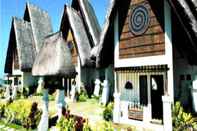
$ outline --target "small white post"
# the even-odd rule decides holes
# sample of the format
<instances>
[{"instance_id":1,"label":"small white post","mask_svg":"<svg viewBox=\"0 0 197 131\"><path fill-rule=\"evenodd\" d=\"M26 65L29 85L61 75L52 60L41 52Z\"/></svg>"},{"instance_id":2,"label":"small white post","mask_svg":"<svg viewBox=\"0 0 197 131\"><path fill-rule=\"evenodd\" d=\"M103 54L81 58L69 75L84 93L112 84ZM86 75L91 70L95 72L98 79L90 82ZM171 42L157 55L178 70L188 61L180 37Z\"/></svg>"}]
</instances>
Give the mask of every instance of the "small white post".
<instances>
[{"instance_id":1,"label":"small white post","mask_svg":"<svg viewBox=\"0 0 197 131\"><path fill-rule=\"evenodd\" d=\"M38 126L38 131L48 131L49 123L48 122L49 118L48 111L48 105L49 101L48 96L48 89L44 88L44 82L43 78L42 78L41 77L39 81L41 81L41 79L42 79L42 82L40 82L38 83L42 85L43 90L42 93L43 91L43 96L42 101L43 99L42 112L43 110L40 122Z\"/></svg>"},{"instance_id":2,"label":"small white post","mask_svg":"<svg viewBox=\"0 0 197 131\"><path fill-rule=\"evenodd\" d=\"M104 105L106 105L108 101L109 97L109 85L108 80L104 80L103 84L101 85L103 85L103 89L101 103Z\"/></svg>"},{"instance_id":3,"label":"small white post","mask_svg":"<svg viewBox=\"0 0 197 131\"><path fill-rule=\"evenodd\" d=\"M197 111L197 74L194 79L192 84L193 88L192 89L192 94L193 108L196 113Z\"/></svg>"},{"instance_id":4,"label":"small white post","mask_svg":"<svg viewBox=\"0 0 197 131\"><path fill-rule=\"evenodd\" d=\"M162 96L163 106L163 119L164 127L164 131L172 131L172 106L171 108L172 104L172 100L170 96Z\"/></svg>"},{"instance_id":5,"label":"small white post","mask_svg":"<svg viewBox=\"0 0 197 131\"><path fill-rule=\"evenodd\" d=\"M120 93L116 92L114 94L114 104L113 117L113 122L115 123L119 123L120 121Z\"/></svg>"},{"instance_id":6,"label":"small white post","mask_svg":"<svg viewBox=\"0 0 197 131\"><path fill-rule=\"evenodd\" d=\"M70 93L71 97L71 101L74 102L76 101L76 95L77 89L76 82L77 81L73 80L71 86L71 92Z\"/></svg>"},{"instance_id":7,"label":"small white post","mask_svg":"<svg viewBox=\"0 0 197 131\"><path fill-rule=\"evenodd\" d=\"M63 89L58 89L56 99L57 109L58 121L59 121L62 115L62 110L64 106L65 108L65 103L66 105L65 100L65 93Z\"/></svg>"},{"instance_id":8,"label":"small white post","mask_svg":"<svg viewBox=\"0 0 197 131\"><path fill-rule=\"evenodd\" d=\"M98 79L97 80L96 78L95 83L94 95L98 97L99 96L100 88L101 81Z\"/></svg>"},{"instance_id":9,"label":"small white post","mask_svg":"<svg viewBox=\"0 0 197 131\"><path fill-rule=\"evenodd\" d=\"M15 84L12 88L12 96L11 97L13 101L16 97L17 95L17 88L18 88Z\"/></svg>"}]
</instances>

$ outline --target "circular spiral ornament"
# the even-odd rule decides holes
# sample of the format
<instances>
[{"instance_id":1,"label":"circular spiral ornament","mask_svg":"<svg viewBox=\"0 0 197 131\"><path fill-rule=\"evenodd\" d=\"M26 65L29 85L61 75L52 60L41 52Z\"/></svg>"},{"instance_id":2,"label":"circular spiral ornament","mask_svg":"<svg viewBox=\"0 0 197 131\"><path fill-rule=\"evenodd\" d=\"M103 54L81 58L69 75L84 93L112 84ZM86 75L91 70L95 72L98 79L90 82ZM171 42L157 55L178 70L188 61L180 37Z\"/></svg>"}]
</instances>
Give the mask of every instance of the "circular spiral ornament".
<instances>
[{"instance_id":1,"label":"circular spiral ornament","mask_svg":"<svg viewBox=\"0 0 197 131\"><path fill-rule=\"evenodd\" d=\"M150 19L149 15L149 11L145 5L143 4L135 6L134 6L131 12L131 14L129 20L129 25L131 32L135 35L140 35L144 33L148 28Z\"/></svg>"}]
</instances>

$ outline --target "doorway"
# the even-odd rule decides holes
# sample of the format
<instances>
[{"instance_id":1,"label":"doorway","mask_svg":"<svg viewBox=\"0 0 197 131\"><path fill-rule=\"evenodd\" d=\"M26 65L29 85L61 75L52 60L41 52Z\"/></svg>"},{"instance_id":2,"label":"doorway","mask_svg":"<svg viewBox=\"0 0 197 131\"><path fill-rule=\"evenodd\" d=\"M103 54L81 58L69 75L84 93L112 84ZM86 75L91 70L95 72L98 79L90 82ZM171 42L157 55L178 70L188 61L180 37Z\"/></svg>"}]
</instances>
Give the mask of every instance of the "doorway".
<instances>
[{"instance_id":1,"label":"doorway","mask_svg":"<svg viewBox=\"0 0 197 131\"><path fill-rule=\"evenodd\" d=\"M164 82L163 75L151 75L151 97L152 113L152 118L155 119L159 119L163 120L163 106L162 97L164 93Z\"/></svg>"}]
</instances>

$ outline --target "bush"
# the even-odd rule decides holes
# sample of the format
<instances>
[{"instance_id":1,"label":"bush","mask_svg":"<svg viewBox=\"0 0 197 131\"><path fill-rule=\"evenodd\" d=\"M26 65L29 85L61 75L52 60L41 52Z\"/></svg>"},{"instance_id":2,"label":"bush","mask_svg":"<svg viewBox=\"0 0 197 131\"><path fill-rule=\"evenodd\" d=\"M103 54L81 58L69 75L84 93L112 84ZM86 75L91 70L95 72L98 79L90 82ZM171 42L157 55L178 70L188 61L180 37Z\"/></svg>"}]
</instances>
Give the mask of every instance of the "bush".
<instances>
[{"instance_id":1,"label":"bush","mask_svg":"<svg viewBox=\"0 0 197 131\"><path fill-rule=\"evenodd\" d=\"M103 122L103 123L100 128L102 129L100 130L109 131L114 131L114 129L111 122L108 122L107 121Z\"/></svg>"},{"instance_id":2,"label":"bush","mask_svg":"<svg viewBox=\"0 0 197 131\"><path fill-rule=\"evenodd\" d=\"M189 131L187 130L196 128L197 124L194 120L194 119L190 113L188 113L184 112L183 107L182 108L180 102L176 102L174 107L173 108L172 116L174 117L172 117L173 123L173 131Z\"/></svg>"},{"instance_id":3,"label":"bush","mask_svg":"<svg viewBox=\"0 0 197 131\"><path fill-rule=\"evenodd\" d=\"M41 117L41 112L37 107L37 103L33 103L28 101L22 100L18 100L6 106L5 115L5 121L10 123L19 124L17 125L22 125L26 128L36 128Z\"/></svg>"},{"instance_id":4,"label":"bush","mask_svg":"<svg viewBox=\"0 0 197 131\"><path fill-rule=\"evenodd\" d=\"M92 130L89 124L88 120L87 119L83 126L83 131L92 131Z\"/></svg>"},{"instance_id":5,"label":"bush","mask_svg":"<svg viewBox=\"0 0 197 131\"><path fill-rule=\"evenodd\" d=\"M61 131L73 131L74 129L74 123L75 123L73 118L68 119L64 117L63 116L57 124L56 127Z\"/></svg>"},{"instance_id":6,"label":"bush","mask_svg":"<svg viewBox=\"0 0 197 131\"><path fill-rule=\"evenodd\" d=\"M111 121L113 117L113 103L109 103L105 108L103 112L103 116L104 120L109 121Z\"/></svg>"},{"instance_id":7,"label":"bush","mask_svg":"<svg viewBox=\"0 0 197 131\"><path fill-rule=\"evenodd\" d=\"M79 92L81 93L76 95L76 100L79 102L84 102L88 99L88 95L87 95L86 91L81 90L83 91Z\"/></svg>"},{"instance_id":8,"label":"bush","mask_svg":"<svg viewBox=\"0 0 197 131\"><path fill-rule=\"evenodd\" d=\"M36 128L40 121L41 117L41 112L38 108L37 105L38 107L37 103L34 102L31 107L31 110L28 117L27 116L27 120L26 118L25 121L23 125L25 128L30 129L28 128L35 129Z\"/></svg>"},{"instance_id":9,"label":"bush","mask_svg":"<svg viewBox=\"0 0 197 131\"><path fill-rule=\"evenodd\" d=\"M64 108L63 113L63 115L59 122L56 125L57 128L61 131L74 131L72 130L76 131L74 130L79 131L83 131L83 128L88 129L88 125L84 126L84 124L86 121L86 120L79 116L77 116L71 115L69 110L65 110ZM84 130L87 131L89 130Z\"/></svg>"}]
</instances>

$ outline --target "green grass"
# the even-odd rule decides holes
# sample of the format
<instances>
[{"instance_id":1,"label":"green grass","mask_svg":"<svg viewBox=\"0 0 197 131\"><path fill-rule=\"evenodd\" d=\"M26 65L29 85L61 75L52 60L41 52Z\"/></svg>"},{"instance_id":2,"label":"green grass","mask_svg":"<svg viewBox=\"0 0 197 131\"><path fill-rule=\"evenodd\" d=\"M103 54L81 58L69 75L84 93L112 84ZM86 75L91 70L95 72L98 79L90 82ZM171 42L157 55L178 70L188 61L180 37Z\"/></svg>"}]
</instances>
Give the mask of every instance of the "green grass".
<instances>
[{"instance_id":1,"label":"green grass","mask_svg":"<svg viewBox=\"0 0 197 131\"><path fill-rule=\"evenodd\" d=\"M0 120L0 126L3 126L1 127L0 128L1 131L3 131L5 130L6 131L8 130L6 128L14 129L16 131L26 131L26 129L19 125L14 124L10 124L9 122L9 124L4 122ZM2 129L2 127L3 127L3 128Z\"/></svg>"}]
</instances>

